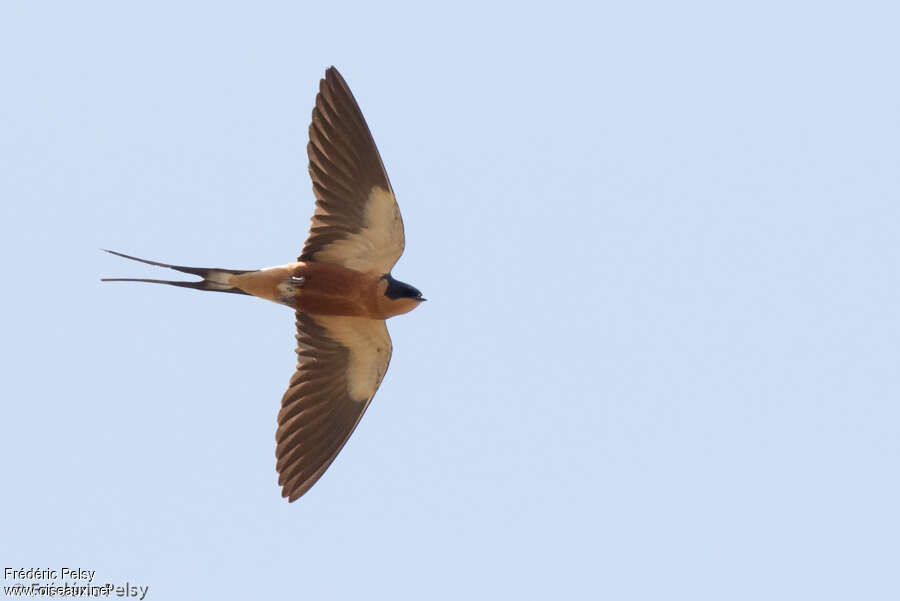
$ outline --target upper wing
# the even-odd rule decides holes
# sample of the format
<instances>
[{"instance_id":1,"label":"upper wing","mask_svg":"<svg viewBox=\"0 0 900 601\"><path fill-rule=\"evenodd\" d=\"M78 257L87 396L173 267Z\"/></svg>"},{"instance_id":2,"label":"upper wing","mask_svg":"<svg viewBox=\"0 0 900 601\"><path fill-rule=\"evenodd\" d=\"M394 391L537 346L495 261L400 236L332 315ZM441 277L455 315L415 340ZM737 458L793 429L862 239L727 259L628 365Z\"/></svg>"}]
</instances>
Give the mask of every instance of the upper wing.
<instances>
[{"instance_id":1,"label":"upper wing","mask_svg":"<svg viewBox=\"0 0 900 601\"><path fill-rule=\"evenodd\" d=\"M387 369L393 349L385 321L356 317L313 316L297 311L298 367L283 398L278 420L276 457L282 495L292 502L304 494L324 473L349 438L372 399Z\"/></svg>"},{"instance_id":2,"label":"upper wing","mask_svg":"<svg viewBox=\"0 0 900 601\"><path fill-rule=\"evenodd\" d=\"M363 116L348 86L336 69L331 66L321 82L309 130L310 140L308 144L309 168L317 201L309 236L298 259L333 262L358 271L388 273L404 251L405 239L401 216L390 183L374 141Z\"/></svg>"}]
</instances>

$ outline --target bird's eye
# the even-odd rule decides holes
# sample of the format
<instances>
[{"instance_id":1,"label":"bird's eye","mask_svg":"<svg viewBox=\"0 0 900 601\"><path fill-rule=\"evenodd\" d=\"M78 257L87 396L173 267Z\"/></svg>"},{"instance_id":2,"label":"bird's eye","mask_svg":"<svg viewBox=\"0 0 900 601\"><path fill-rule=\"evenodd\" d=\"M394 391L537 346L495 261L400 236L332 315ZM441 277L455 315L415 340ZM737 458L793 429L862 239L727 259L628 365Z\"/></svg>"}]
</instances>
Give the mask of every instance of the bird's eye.
<instances>
[{"instance_id":1,"label":"bird's eye","mask_svg":"<svg viewBox=\"0 0 900 601\"><path fill-rule=\"evenodd\" d=\"M290 279L293 283L300 284L306 283L305 282L306 278L303 276L291 276Z\"/></svg>"}]
</instances>

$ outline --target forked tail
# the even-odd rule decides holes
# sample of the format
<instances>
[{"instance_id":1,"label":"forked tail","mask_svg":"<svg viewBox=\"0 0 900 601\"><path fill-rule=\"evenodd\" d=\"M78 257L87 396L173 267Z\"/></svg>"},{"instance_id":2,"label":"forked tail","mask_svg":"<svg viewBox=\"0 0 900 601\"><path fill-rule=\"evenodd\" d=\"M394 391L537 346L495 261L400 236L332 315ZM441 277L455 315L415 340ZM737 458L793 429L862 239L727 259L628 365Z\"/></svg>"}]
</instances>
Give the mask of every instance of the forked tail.
<instances>
[{"instance_id":1,"label":"forked tail","mask_svg":"<svg viewBox=\"0 0 900 601\"><path fill-rule=\"evenodd\" d=\"M105 282L118 281L141 282L164 284L201 290L248 294L244 291L230 284L230 276L244 274L253 270L234 270L214 268L201 268L172 265L139 258L114 251L102 249L106 252L128 259L156 266L168 268L201 277L203 281L193 282L152 279L128 278L104 278L100 280Z\"/></svg>"}]
</instances>

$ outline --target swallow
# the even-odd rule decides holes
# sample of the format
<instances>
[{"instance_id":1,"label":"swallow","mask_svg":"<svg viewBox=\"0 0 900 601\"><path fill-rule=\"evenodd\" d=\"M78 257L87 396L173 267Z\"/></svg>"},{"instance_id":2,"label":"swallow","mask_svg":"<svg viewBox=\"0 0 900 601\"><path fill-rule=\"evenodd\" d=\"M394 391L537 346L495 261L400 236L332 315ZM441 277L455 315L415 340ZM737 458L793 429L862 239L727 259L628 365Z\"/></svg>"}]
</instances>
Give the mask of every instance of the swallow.
<instances>
[{"instance_id":1,"label":"swallow","mask_svg":"<svg viewBox=\"0 0 900 601\"><path fill-rule=\"evenodd\" d=\"M201 281L184 281L128 278L105 278L101 281L147 282L202 290L254 296L293 308L296 316L298 366L282 398L276 433L276 468L283 497L293 502L307 492L330 466L355 429L377 391L391 360L392 344L386 325L387 318L410 312L426 300L417 288L395 279L390 272L405 248L404 228L396 198L370 130L351 91L338 70L330 66L320 84L310 125L307 151L315 201L309 234L295 263L255 270L186 267L142 259L113 251L106 251L121 257L198 276Z\"/></svg>"}]
</instances>

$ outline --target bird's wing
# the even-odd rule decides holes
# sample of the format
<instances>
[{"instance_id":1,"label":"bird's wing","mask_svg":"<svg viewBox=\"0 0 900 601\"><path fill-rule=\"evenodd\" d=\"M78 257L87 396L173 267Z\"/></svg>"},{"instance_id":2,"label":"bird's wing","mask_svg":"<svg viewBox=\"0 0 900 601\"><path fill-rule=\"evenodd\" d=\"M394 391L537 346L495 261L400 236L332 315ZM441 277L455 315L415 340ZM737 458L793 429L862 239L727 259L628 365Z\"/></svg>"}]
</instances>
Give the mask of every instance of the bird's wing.
<instances>
[{"instance_id":1,"label":"bird's wing","mask_svg":"<svg viewBox=\"0 0 900 601\"><path fill-rule=\"evenodd\" d=\"M330 67L321 81L309 130L308 157L316 204L310 232L298 260L332 262L363 272L389 273L404 250L405 240L402 218L387 175L376 146L365 120L347 84L335 68Z\"/></svg>"},{"instance_id":2,"label":"bird's wing","mask_svg":"<svg viewBox=\"0 0 900 601\"><path fill-rule=\"evenodd\" d=\"M297 311L298 367L283 398L278 420L276 457L282 495L292 502L304 494L327 469L353 432L380 384L390 361L392 345L385 321L356 317L310 315Z\"/></svg>"}]
</instances>

